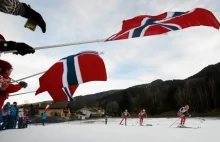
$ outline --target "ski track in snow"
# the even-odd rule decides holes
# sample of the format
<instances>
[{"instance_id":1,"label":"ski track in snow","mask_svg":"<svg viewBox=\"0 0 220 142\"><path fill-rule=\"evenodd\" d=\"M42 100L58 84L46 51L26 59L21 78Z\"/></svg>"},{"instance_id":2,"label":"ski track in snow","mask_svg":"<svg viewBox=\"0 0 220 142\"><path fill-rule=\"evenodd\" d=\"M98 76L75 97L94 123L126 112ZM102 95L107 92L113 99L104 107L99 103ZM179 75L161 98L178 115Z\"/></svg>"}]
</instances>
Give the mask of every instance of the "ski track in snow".
<instances>
[{"instance_id":1,"label":"ski track in snow","mask_svg":"<svg viewBox=\"0 0 220 142\"><path fill-rule=\"evenodd\" d=\"M127 126L119 125L121 119L114 119L109 118L107 126L104 123L104 119L92 120L87 120L68 122L56 124L47 124L46 126L38 125L29 125L29 128L25 129L16 129L12 130L0 131L0 142L13 142L17 141L22 142L61 142L65 141L84 142L134 142L138 141L155 142L206 142L210 141L215 142L219 142L220 119L216 118L205 118L205 121L201 121L201 118L191 118L186 120L186 126L191 127L202 127L198 129L182 128L176 128L180 122L178 120L172 127L168 127L172 124L178 119L176 118L149 118L144 120L144 125L148 124L152 124L154 126L138 126L138 118L129 118L127 122Z\"/></svg>"}]
</instances>

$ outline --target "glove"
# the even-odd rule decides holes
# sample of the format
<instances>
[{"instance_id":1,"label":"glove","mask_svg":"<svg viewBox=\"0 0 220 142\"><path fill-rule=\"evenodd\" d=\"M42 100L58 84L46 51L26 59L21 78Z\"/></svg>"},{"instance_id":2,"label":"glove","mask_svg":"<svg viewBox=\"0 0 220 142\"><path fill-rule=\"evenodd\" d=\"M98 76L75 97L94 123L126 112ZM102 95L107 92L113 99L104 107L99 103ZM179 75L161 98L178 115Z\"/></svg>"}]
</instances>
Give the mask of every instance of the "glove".
<instances>
[{"instance_id":1,"label":"glove","mask_svg":"<svg viewBox=\"0 0 220 142\"><path fill-rule=\"evenodd\" d=\"M22 3L24 7L25 11L23 16L21 17L24 17L33 21L36 22L36 23L41 29L44 34L46 31L46 24L41 15L37 12L28 6L27 4L23 3Z\"/></svg>"},{"instance_id":2,"label":"glove","mask_svg":"<svg viewBox=\"0 0 220 142\"><path fill-rule=\"evenodd\" d=\"M35 50L31 47L28 45L24 43L16 43L15 45L15 49L19 52L14 52L14 54L19 54L23 56L27 54L28 54L32 53L31 54L35 53Z\"/></svg>"},{"instance_id":3,"label":"glove","mask_svg":"<svg viewBox=\"0 0 220 142\"><path fill-rule=\"evenodd\" d=\"M18 85L20 85L24 88L26 88L28 84L26 82L22 81L18 83L20 84Z\"/></svg>"},{"instance_id":4,"label":"glove","mask_svg":"<svg viewBox=\"0 0 220 142\"><path fill-rule=\"evenodd\" d=\"M28 45L24 43L17 43L13 41L5 41L5 43L6 44L2 43L3 44L7 46L4 46L3 51L17 50L18 51L13 53L15 54L19 54L23 56L24 55L32 53L32 54L35 53L35 50L31 47Z\"/></svg>"}]
</instances>

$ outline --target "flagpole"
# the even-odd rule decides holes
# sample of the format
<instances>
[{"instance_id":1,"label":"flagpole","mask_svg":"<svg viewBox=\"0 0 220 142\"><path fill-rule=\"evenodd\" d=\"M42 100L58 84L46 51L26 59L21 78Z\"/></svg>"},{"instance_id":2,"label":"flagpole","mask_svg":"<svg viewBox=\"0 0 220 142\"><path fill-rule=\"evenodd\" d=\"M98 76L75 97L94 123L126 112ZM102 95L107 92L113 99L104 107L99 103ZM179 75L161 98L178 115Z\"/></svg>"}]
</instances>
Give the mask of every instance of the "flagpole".
<instances>
[{"instance_id":1,"label":"flagpole","mask_svg":"<svg viewBox=\"0 0 220 142\"><path fill-rule=\"evenodd\" d=\"M22 81L20 80L24 80L38 75L45 73L47 71L42 71L44 72L37 73L23 78L16 80L14 80L14 78L12 83Z\"/></svg>"},{"instance_id":2,"label":"flagpole","mask_svg":"<svg viewBox=\"0 0 220 142\"><path fill-rule=\"evenodd\" d=\"M10 82L12 83L17 82L15 83L19 83L19 82L10 77L8 78L10 79L14 82Z\"/></svg>"},{"instance_id":3,"label":"flagpole","mask_svg":"<svg viewBox=\"0 0 220 142\"><path fill-rule=\"evenodd\" d=\"M88 41L76 42L63 44L51 45L47 46L43 46L34 48L36 50L46 49L53 48L62 47L76 45L86 44L91 43L103 42L107 39L99 39L95 40ZM18 52L16 50L13 50L9 51L2 52L6 54L9 53Z\"/></svg>"},{"instance_id":4,"label":"flagpole","mask_svg":"<svg viewBox=\"0 0 220 142\"><path fill-rule=\"evenodd\" d=\"M21 93L9 95L9 97L14 96L22 95L32 93L37 92L35 91L28 91L30 92Z\"/></svg>"}]
</instances>

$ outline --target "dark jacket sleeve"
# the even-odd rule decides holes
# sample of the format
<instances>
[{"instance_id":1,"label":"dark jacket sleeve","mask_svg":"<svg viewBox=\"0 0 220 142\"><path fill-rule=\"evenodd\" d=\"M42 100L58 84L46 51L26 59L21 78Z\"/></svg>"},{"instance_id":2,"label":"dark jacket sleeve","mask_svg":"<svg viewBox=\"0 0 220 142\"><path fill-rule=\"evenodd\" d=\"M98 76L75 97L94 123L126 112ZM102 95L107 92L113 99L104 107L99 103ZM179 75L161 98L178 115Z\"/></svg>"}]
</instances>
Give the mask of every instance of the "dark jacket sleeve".
<instances>
[{"instance_id":1,"label":"dark jacket sleeve","mask_svg":"<svg viewBox=\"0 0 220 142\"><path fill-rule=\"evenodd\" d=\"M8 14L17 15L23 16L25 11L24 9L25 9L22 3L21 3L17 0L0 0L0 11Z\"/></svg>"},{"instance_id":2,"label":"dark jacket sleeve","mask_svg":"<svg viewBox=\"0 0 220 142\"><path fill-rule=\"evenodd\" d=\"M8 41L0 40L0 51L5 51L16 50L16 43L12 41Z\"/></svg>"}]
</instances>

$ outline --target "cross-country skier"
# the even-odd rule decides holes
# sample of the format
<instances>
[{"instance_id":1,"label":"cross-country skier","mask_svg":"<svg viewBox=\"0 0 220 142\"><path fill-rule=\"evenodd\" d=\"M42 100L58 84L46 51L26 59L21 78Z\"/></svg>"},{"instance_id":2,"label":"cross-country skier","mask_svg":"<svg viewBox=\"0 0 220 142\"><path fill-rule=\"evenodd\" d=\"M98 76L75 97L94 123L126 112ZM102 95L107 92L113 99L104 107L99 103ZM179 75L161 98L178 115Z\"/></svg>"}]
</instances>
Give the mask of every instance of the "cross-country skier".
<instances>
[{"instance_id":1,"label":"cross-country skier","mask_svg":"<svg viewBox=\"0 0 220 142\"><path fill-rule=\"evenodd\" d=\"M120 125L124 125L122 123L125 119L125 125L127 125L127 117L130 115L128 111L127 112L127 108L122 114L122 119L120 123Z\"/></svg>"},{"instance_id":2,"label":"cross-country skier","mask_svg":"<svg viewBox=\"0 0 220 142\"><path fill-rule=\"evenodd\" d=\"M105 116L105 123L107 126L108 118L107 113Z\"/></svg>"},{"instance_id":3,"label":"cross-country skier","mask_svg":"<svg viewBox=\"0 0 220 142\"><path fill-rule=\"evenodd\" d=\"M144 117L148 116L147 115L145 111L145 109L142 109L139 114L138 116L140 120L139 119L139 123L142 127L143 123Z\"/></svg>"},{"instance_id":4,"label":"cross-country skier","mask_svg":"<svg viewBox=\"0 0 220 142\"><path fill-rule=\"evenodd\" d=\"M192 117L191 116L188 112L189 108L189 105L185 105L185 107L181 107L179 111L177 112L177 116L181 118L180 126L184 126L186 120L186 116Z\"/></svg>"}]
</instances>

